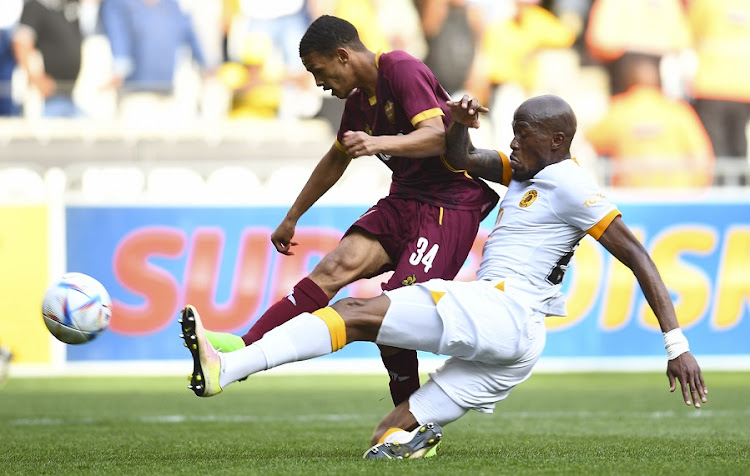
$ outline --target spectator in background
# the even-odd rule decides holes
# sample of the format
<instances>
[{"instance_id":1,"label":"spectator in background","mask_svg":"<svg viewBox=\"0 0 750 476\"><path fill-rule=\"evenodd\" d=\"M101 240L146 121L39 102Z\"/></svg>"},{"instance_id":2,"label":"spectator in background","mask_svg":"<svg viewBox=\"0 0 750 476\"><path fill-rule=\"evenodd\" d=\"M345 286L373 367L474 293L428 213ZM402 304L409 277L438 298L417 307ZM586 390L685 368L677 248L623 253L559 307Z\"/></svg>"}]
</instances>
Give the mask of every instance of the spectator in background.
<instances>
[{"instance_id":1,"label":"spectator in background","mask_svg":"<svg viewBox=\"0 0 750 476\"><path fill-rule=\"evenodd\" d=\"M219 76L222 82L232 93L232 97L229 118L259 118L272 119L277 117L283 96L283 85L285 71L282 64L272 62L273 46L269 37L260 33L246 36L246 43L241 55L241 62L228 62L222 65L219 70Z\"/></svg>"},{"instance_id":2,"label":"spectator in background","mask_svg":"<svg viewBox=\"0 0 750 476\"><path fill-rule=\"evenodd\" d=\"M277 68L274 64L278 63L283 72L282 93L281 101L277 109L277 117L288 118L310 117L319 111L321 102L320 94L316 90L315 86L299 60L298 49L299 42L311 21L311 11L314 7L315 0L237 0L237 12L231 23L228 41L228 54L231 61L242 63L248 48L248 41L258 38L269 37L273 47L272 56L264 62L268 67Z\"/></svg>"},{"instance_id":3,"label":"spectator in background","mask_svg":"<svg viewBox=\"0 0 750 476\"><path fill-rule=\"evenodd\" d=\"M190 18L181 8L177 0L104 0L101 9L101 20L104 32L109 41L113 58L113 76L110 86L118 89L120 94L118 107L121 117L128 121L140 122L147 119L159 123L193 117L195 113L195 98L187 98L181 103L175 97L175 78L180 54L185 46L189 46L192 56L204 73L209 70Z\"/></svg>"},{"instance_id":4,"label":"spectator in background","mask_svg":"<svg viewBox=\"0 0 750 476\"><path fill-rule=\"evenodd\" d=\"M581 63L587 65L591 64L588 51L585 42L585 33L593 0L553 0L551 10L559 20L575 33L576 38L572 47L580 59Z\"/></svg>"},{"instance_id":5,"label":"spectator in background","mask_svg":"<svg viewBox=\"0 0 750 476\"><path fill-rule=\"evenodd\" d=\"M363 44L369 49L373 51L382 51L386 52L391 50L391 44L382 27L377 20L377 9L374 0L336 0L332 11L332 15L346 20L353 24L359 32L360 38Z\"/></svg>"},{"instance_id":6,"label":"spectator in background","mask_svg":"<svg viewBox=\"0 0 750 476\"><path fill-rule=\"evenodd\" d=\"M468 0L414 0L420 19L428 50L424 62L433 72L440 82L451 96L467 90L467 80L473 76L472 68L484 28L482 11Z\"/></svg>"},{"instance_id":7,"label":"spectator in background","mask_svg":"<svg viewBox=\"0 0 750 476\"><path fill-rule=\"evenodd\" d=\"M648 57L658 68L664 55L680 53L690 47L690 31L686 13L680 0L595 0L590 12L586 35L586 44L591 56L607 68L610 79L610 94L615 95L627 90L626 79L627 72L623 59L630 54L638 54L642 57Z\"/></svg>"},{"instance_id":8,"label":"spectator in background","mask_svg":"<svg viewBox=\"0 0 750 476\"><path fill-rule=\"evenodd\" d=\"M698 60L698 68L691 90L695 108L703 123L713 144L714 152L717 157L747 158L747 144L746 129L750 114L750 2L746 0L692 0L689 7L689 13Z\"/></svg>"},{"instance_id":9,"label":"spectator in background","mask_svg":"<svg viewBox=\"0 0 750 476\"><path fill-rule=\"evenodd\" d=\"M17 24L23 8L23 0L3 0L3 7L0 11L0 116L13 116L18 114L19 108L14 102L12 91L12 79L13 73L16 67L16 60L13 52L12 37L13 31Z\"/></svg>"},{"instance_id":10,"label":"spectator in background","mask_svg":"<svg viewBox=\"0 0 750 476\"><path fill-rule=\"evenodd\" d=\"M32 87L36 88L44 99L43 115L50 117L72 117L81 116L82 112L73 99L73 90L80 71L83 36L79 23L80 6L78 0L29 0L24 5L19 24L13 36L13 47L16 60L25 72Z\"/></svg>"},{"instance_id":11,"label":"spectator in background","mask_svg":"<svg viewBox=\"0 0 750 476\"><path fill-rule=\"evenodd\" d=\"M621 187L681 188L710 186L712 179L713 157L710 141L697 115L687 102L665 97L660 88L659 71L651 58L632 54L623 59L627 91L613 97L608 111L604 117L585 132L586 138L598 154L609 157L612 167L611 185Z\"/></svg>"},{"instance_id":12,"label":"spectator in background","mask_svg":"<svg viewBox=\"0 0 750 476\"><path fill-rule=\"evenodd\" d=\"M484 32L481 44L481 56L483 75L487 80L486 89L477 85L469 92L478 96L480 103L491 103L490 116L495 142L508 144L511 139L511 132L507 125L512 122L512 114L516 107L537 91L539 57L542 51L568 49L575 43L575 32L563 23L549 11L541 6L539 0L513 0L511 12L501 15L489 22Z\"/></svg>"}]
</instances>

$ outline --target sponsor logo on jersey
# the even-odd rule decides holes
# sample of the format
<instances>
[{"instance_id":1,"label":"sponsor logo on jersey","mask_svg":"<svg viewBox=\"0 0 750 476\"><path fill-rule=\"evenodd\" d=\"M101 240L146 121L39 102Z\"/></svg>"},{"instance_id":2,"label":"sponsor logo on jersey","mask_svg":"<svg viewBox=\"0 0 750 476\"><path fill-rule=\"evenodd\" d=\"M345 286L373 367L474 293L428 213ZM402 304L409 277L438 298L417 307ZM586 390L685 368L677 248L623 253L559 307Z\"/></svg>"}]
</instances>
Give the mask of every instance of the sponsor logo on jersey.
<instances>
[{"instance_id":1,"label":"sponsor logo on jersey","mask_svg":"<svg viewBox=\"0 0 750 476\"><path fill-rule=\"evenodd\" d=\"M538 194L536 190L532 189L527 192L524 196L519 203L519 206L523 208L529 207L536 199Z\"/></svg>"},{"instance_id":2,"label":"sponsor logo on jersey","mask_svg":"<svg viewBox=\"0 0 750 476\"><path fill-rule=\"evenodd\" d=\"M412 285L416 283L416 276L415 274L411 274L411 275L401 281L401 285L407 286Z\"/></svg>"},{"instance_id":3,"label":"sponsor logo on jersey","mask_svg":"<svg viewBox=\"0 0 750 476\"><path fill-rule=\"evenodd\" d=\"M396 120L395 119L394 109L394 105L392 101L389 100L385 102L384 109L387 119L392 123L390 124L395 124Z\"/></svg>"}]
</instances>

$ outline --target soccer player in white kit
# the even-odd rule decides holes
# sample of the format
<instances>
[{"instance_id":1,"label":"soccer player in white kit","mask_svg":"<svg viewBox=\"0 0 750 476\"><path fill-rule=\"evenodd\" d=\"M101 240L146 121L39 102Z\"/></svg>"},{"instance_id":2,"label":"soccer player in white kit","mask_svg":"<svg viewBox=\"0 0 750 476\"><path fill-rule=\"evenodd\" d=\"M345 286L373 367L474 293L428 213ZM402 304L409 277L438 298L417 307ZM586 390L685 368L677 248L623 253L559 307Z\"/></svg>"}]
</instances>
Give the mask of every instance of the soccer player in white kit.
<instances>
[{"instance_id":1,"label":"soccer player in white kit","mask_svg":"<svg viewBox=\"0 0 750 476\"><path fill-rule=\"evenodd\" d=\"M229 353L217 353L206 339L197 311L189 305L182 312L183 337L194 359L193 380L204 383L194 392L201 396L213 396L233 382L257 372L289 362L303 360L331 353L354 341L372 341L382 345L427 351L451 357L409 399L392 410L375 429L366 458L415 458L435 455L442 437L442 427L471 410L489 413L514 387L528 378L546 343L544 321L548 315L566 315L564 296L560 290L565 271L581 239L588 233L632 270L660 324L667 352L667 374L672 392L679 380L686 405L705 403L707 391L700 369L680 329L668 291L648 253L620 218L620 213L570 155L569 147L576 129L576 118L570 106L558 96L541 96L527 100L515 111L510 157L493 150L475 148L470 140L467 127L479 127L478 113L488 111L466 95L459 101L449 103L454 121L448 130L446 160L455 168L508 186L494 227L485 244L476 281L468 282L434 280L393 290L372 299L346 298L316 312L302 314L273 330L248 347Z\"/></svg>"}]
</instances>

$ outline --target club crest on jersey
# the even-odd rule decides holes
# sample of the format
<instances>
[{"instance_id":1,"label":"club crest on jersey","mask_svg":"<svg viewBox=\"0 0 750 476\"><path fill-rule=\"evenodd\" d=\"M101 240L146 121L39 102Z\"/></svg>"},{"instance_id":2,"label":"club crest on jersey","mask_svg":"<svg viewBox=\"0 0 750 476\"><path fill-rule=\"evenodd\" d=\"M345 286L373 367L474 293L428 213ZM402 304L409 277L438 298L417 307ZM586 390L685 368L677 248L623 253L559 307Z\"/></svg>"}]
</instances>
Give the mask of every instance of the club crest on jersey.
<instances>
[{"instance_id":1,"label":"club crest on jersey","mask_svg":"<svg viewBox=\"0 0 750 476\"><path fill-rule=\"evenodd\" d=\"M519 203L519 206L523 208L529 207L536 199L538 194L536 190L532 189L527 192L524 196Z\"/></svg>"},{"instance_id":2,"label":"club crest on jersey","mask_svg":"<svg viewBox=\"0 0 750 476\"><path fill-rule=\"evenodd\" d=\"M409 286L415 284L417 279L415 274L412 274L406 278L402 280L401 284L405 286Z\"/></svg>"},{"instance_id":3,"label":"club crest on jersey","mask_svg":"<svg viewBox=\"0 0 750 476\"><path fill-rule=\"evenodd\" d=\"M395 121L394 105L392 101L389 100L385 102L384 109L387 119L393 124L395 124L396 120Z\"/></svg>"}]
</instances>

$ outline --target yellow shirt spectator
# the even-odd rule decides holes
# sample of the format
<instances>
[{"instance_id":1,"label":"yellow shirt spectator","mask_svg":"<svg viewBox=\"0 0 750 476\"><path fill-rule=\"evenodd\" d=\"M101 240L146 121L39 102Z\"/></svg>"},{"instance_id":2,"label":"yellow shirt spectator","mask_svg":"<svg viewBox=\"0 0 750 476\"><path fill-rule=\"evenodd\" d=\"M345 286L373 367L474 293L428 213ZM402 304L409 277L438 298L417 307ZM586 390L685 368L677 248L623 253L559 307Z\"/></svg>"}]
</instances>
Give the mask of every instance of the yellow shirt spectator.
<instances>
[{"instance_id":1,"label":"yellow shirt spectator","mask_svg":"<svg viewBox=\"0 0 750 476\"><path fill-rule=\"evenodd\" d=\"M371 0L339 0L336 4L333 15L346 20L353 24L356 28L362 41L367 48L373 51L390 51L391 47L389 42L382 28L378 25L377 18L377 12Z\"/></svg>"},{"instance_id":2,"label":"yellow shirt spectator","mask_svg":"<svg viewBox=\"0 0 750 476\"><path fill-rule=\"evenodd\" d=\"M689 12L699 63L693 87L693 96L698 98L750 102L750 0L693 0L690 6Z\"/></svg>"},{"instance_id":3,"label":"yellow shirt spectator","mask_svg":"<svg viewBox=\"0 0 750 476\"><path fill-rule=\"evenodd\" d=\"M667 53L678 52L690 47L690 30L688 20L679 0L596 0L592 7L586 37L586 43L593 56L602 61L613 61L627 52L636 52L660 56Z\"/></svg>"},{"instance_id":4,"label":"yellow shirt spectator","mask_svg":"<svg viewBox=\"0 0 750 476\"><path fill-rule=\"evenodd\" d=\"M262 118L269 119L277 117L283 94L283 82L285 78L283 63L273 61L271 39L265 35L258 33L252 33L247 36L241 52L242 63L227 62L219 68L218 75L222 82L232 93L231 107L229 114L229 118Z\"/></svg>"},{"instance_id":5,"label":"yellow shirt spectator","mask_svg":"<svg viewBox=\"0 0 750 476\"><path fill-rule=\"evenodd\" d=\"M512 18L503 18L488 25L484 33L481 48L487 62L489 79L493 84L516 83L528 91L533 89L536 80L535 53L546 48L566 48L572 46L575 40L575 33L547 10L537 5L519 3L517 15Z\"/></svg>"},{"instance_id":6,"label":"yellow shirt spectator","mask_svg":"<svg viewBox=\"0 0 750 476\"><path fill-rule=\"evenodd\" d=\"M625 93L613 97L609 110L603 119L586 131L586 138L598 154L609 156L613 166L612 185L622 187L679 188L692 187L704 187L711 184L714 159L709 139L697 115L687 102L666 98L659 88L639 85L632 87Z\"/></svg>"}]
</instances>

